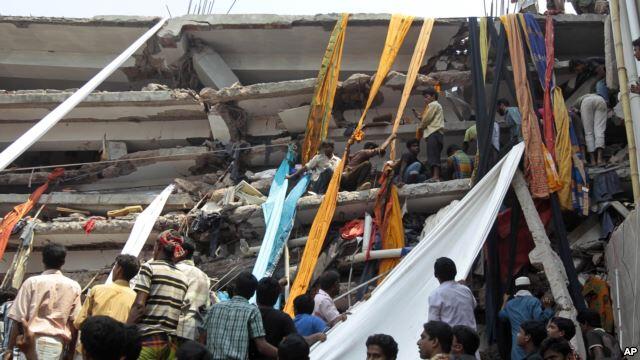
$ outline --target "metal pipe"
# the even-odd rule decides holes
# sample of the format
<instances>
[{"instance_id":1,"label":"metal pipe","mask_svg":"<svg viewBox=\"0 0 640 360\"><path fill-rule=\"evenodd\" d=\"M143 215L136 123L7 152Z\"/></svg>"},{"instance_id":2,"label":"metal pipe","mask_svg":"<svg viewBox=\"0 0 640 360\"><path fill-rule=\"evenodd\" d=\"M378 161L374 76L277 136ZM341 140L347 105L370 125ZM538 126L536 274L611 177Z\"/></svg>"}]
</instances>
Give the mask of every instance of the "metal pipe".
<instances>
[{"instance_id":1,"label":"metal pipe","mask_svg":"<svg viewBox=\"0 0 640 360\"><path fill-rule=\"evenodd\" d=\"M366 253L360 253L347 258L349 262L350 261L354 263L358 263L370 260L388 259L401 257L402 248L392 249L379 250L371 251L368 258L366 258Z\"/></svg>"}]
</instances>

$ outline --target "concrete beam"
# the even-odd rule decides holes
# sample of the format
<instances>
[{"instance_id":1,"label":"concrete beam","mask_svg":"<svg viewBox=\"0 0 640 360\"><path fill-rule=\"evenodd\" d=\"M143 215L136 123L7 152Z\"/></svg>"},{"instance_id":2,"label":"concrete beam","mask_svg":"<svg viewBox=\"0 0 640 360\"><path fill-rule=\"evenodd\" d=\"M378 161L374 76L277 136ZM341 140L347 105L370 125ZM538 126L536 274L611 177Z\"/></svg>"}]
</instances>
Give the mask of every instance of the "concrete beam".
<instances>
[{"instance_id":1,"label":"concrete beam","mask_svg":"<svg viewBox=\"0 0 640 360\"><path fill-rule=\"evenodd\" d=\"M231 86L239 82L238 78L224 60L214 49L207 47L201 51L193 54L193 61L194 69L198 75L201 82L206 86L220 89Z\"/></svg>"}]
</instances>

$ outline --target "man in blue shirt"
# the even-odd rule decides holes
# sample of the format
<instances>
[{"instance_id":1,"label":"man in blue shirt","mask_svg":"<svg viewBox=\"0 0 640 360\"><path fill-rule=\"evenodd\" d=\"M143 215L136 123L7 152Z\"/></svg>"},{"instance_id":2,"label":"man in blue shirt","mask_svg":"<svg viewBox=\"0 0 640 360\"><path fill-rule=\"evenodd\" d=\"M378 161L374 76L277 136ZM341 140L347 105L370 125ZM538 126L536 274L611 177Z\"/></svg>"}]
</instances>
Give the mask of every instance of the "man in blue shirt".
<instances>
[{"instance_id":1,"label":"man in blue shirt","mask_svg":"<svg viewBox=\"0 0 640 360\"><path fill-rule=\"evenodd\" d=\"M510 322L512 338L511 360L521 360L525 359L526 355L525 351L517 345L517 338L522 324L526 321L548 321L554 314L552 307L552 299L545 298L543 303L530 292L530 281L528 277L520 277L515 280L516 292L513 299L509 300L506 294L502 308L499 313L499 317Z\"/></svg>"},{"instance_id":2,"label":"man in blue shirt","mask_svg":"<svg viewBox=\"0 0 640 360\"><path fill-rule=\"evenodd\" d=\"M319 317L312 315L315 304L313 297L305 294L299 296L294 299L294 310L295 314L294 323L299 334L305 337L311 337L309 336L318 337L318 341L324 341L326 338L325 331L329 329L326 323Z\"/></svg>"}]
</instances>

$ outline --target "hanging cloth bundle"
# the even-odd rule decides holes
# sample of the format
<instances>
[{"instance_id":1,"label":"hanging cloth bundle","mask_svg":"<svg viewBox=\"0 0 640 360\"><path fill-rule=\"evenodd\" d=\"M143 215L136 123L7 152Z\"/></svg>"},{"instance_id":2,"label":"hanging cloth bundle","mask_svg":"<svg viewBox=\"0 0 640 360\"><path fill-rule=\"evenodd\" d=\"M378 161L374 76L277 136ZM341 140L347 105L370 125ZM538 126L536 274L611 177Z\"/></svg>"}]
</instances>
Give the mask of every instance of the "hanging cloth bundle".
<instances>
[{"instance_id":1,"label":"hanging cloth bundle","mask_svg":"<svg viewBox=\"0 0 640 360\"><path fill-rule=\"evenodd\" d=\"M312 224L307 241L290 294L285 306L284 311L293 317L293 299L300 295L304 294L307 290L316 266L317 260L334 215L343 167L348 156L350 144L355 140L360 141L365 136L361 129L368 110L387 75L395 59L413 20L413 16L392 15L384 47L376 74L362 115L339 163L334 170L330 183Z\"/></svg>"},{"instance_id":2,"label":"hanging cloth bundle","mask_svg":"<svg viewBox=\"0 0 640 360\"><path fill-rule=\"evenodd\" d=\"M331 35L330 40L324 55L316 83L308 117L304 141L302 147L302 164L306 163L314 156L318 149L320 142L326 138L329 124L331 117L335 93L337 87L345 35L349 14L343 13L335 26Z\"/></svg>"}]
</instances>

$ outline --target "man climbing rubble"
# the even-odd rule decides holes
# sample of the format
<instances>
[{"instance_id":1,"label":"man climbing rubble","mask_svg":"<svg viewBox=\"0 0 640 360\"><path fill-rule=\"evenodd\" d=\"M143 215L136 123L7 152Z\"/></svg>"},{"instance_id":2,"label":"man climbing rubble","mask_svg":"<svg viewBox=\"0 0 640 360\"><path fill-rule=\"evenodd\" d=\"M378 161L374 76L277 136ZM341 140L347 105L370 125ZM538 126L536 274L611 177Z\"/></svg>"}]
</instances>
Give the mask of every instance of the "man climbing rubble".
<instances>
[{"instance_id":1,"label":"man climbing rubble","mask_svg":"<svg viewBox=\"0 0 640 360\"><path fill-rule=\"evenodd\" d=\"M294 179L307 171L311 172L311 180L310 191L316 194L324 194L326 191L333 175L335 169L341 160L339 157L334 154L334 143L330 141L326 140L321 143L319 153L315 155L312 159L294 173L287 176L287 179Z\"/></svg>"},{"instance_id":2,"label":"man climbing rubble","mask_svg":"<svg viewBox=\"0 0 640 360\"><path fill-rule=\"evenodd\" d=\"M444 115L442 106L438 101L438 92L433 88L429 88L423 91L424 100L426 107L420 116L415 109L412 109L414 114L420 121L416 130L416 139L425 138L427 149L427 163L431 171L431 178L427 181L432 182L440 182L441 154L443 148L444 134Z\"/></svg>"},{"instance_id":3,"label":"man climbing rubble","mask_svg":"<svg viewBox=\"0 0 640 360\"><path fill-rule=\"evenodd\" d=\"M586 148L589 155L589 162L591 166L601 166L605 164L603 155L605 144L605 136L607 117L607 103L603 97L595 93L590 93L580 97L573 105L574 111L580 115L584 129Z\"/></svg>"},{"instance_id":4,"label":"man climbing rubble","mask_svg":"<svg viewBox=\"0 0 640 360\"><path fill-rule=\"evenodd\" d=\"M343 191L348 191L365 190L370 189L372 185L371 180L372 165L370 159L376 156L384 156L386 149L392 140L396 138L396 134L392 134L379 146L371 142L364 143L364 149L356 152L348 158L345 164L345 170L343 173L341 183L341 187Z\"/></svg>"}]
</instances>

